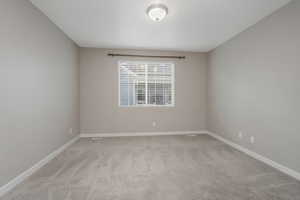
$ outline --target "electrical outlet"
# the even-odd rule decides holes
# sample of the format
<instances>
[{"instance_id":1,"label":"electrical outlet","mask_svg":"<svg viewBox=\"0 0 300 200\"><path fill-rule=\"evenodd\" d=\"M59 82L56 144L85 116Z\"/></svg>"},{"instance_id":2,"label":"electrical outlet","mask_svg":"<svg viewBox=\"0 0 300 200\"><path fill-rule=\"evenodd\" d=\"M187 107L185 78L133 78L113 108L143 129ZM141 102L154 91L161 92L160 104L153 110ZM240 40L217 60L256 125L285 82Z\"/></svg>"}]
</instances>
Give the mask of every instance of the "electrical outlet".
<instances>
[{"instance_id":1,"label":"electrical outlet","mask_svg":"<svg viewBox=\"0 0 300 200\"><path fill-rule=\"evenodd\" d=\"M255 137L253 136L251 136L250 139L251 144L254 144L255 142Z\"/></svg>"},{"instance_id":2,"label":"electrical outlet","mask_svg":"<svg viewBox=\"0 0 300 200\"><path fill-rule=\"evenodd\" d=\"M156 122L154 120L152 123L153 128L154 127L156 127Z\"/></svg>"},{"instance_id":3,"label":"electrical outlet","mask_svg":"<svg viewBox=\"0 0 300 200\"><path fill-rule=\"evenodd\" d=\"M238 134L239 139L242 139L243 138L243 134L244 133L240 132Z\"/></svg>"}]
</instances>

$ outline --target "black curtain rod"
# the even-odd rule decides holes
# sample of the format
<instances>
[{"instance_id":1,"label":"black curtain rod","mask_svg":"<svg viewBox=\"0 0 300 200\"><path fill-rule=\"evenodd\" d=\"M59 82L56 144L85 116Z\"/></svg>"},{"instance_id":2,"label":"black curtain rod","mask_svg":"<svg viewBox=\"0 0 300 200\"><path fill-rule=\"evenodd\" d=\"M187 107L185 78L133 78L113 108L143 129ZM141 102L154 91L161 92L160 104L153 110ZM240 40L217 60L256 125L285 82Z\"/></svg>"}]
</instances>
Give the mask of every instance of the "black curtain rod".
<instances>
[{"instance_id":1,"label":"black curtain rod","mask_svg":"<svg viewBox=\"0 0 300 200\"><path fill-rule=\"evenodd\" d=\"M184 59L187 57L183 56L161 56L147 55L143 55L127 54L116 54L110 53L106 55L114 57L118 56L116 57L136 57L151 58L163 58L178 59Z\"/></svg>"}]
</instances>

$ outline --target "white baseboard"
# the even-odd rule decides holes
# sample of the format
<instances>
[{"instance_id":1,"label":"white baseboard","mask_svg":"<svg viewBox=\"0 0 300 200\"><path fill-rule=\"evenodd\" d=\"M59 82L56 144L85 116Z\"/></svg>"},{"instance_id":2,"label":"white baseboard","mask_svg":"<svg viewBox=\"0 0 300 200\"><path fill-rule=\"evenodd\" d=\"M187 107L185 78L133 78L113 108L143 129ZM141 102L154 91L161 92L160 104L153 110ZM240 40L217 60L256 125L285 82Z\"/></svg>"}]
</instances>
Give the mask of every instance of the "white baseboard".
<instances>
[{"instance_id":1,"label":"white baseboard","mask_svg":"<svg viewBox=\"0 0 300 200\"><path fill-rule=\"evenodd\" d=\"M242 152L274 168L294 178L298 180L300 180L300 173L285 166L274 161L259 154L241 146L242 145L239 145L214 133L208 132L208 134L217 139L225 143Z\"/></svg>"},{"instance_id":2,"label":"white baseboard","mask_svg":"<svg viewBox=\"0 0 300 200\"><path fill-rule=\"evenodd\" d=\"M0 188L0 197L3 196L15 187L22 182L27 178L37 171L49 162L61 153L71 145L77 141L77 140L81 137L77 136L71 140L58 149L51 153L43 159L34 165L29 169L25 171L24 172L13 179L5 185L1 187Z\"/></svg>"},{"instance_id":3,"label":"white baseboard","mask_svg":"<svg viewBox=\"0 0 300 200\"><path fill-rule=\"evenodd\" d=\"M174 132L144 132L120 133L84 133L80 134L80 137L83 138L88 138L105 137L121 137L140 136L157 136L176 135L181 135L200 134L208 134L208 131L176 131Z\"/></svg>"}]
</instances>

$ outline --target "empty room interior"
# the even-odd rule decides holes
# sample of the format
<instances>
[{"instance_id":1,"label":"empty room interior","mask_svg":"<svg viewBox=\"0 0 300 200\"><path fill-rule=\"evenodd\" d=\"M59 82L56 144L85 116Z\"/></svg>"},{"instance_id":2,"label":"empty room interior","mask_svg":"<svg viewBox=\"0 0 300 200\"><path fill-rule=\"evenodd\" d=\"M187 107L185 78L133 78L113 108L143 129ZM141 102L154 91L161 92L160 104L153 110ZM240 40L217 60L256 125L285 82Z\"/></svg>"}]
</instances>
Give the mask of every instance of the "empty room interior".
<instances>
[{"instance_id":1,"label":"empty room interior","mask_svg":"<svg viewBox=\"0 0 300 200\"><path fill-rule=\"evenodd\" d=\"M0 200L300 200L300 0L292 0L127 0L0 0Z\"/></svg>"}]
</instances>

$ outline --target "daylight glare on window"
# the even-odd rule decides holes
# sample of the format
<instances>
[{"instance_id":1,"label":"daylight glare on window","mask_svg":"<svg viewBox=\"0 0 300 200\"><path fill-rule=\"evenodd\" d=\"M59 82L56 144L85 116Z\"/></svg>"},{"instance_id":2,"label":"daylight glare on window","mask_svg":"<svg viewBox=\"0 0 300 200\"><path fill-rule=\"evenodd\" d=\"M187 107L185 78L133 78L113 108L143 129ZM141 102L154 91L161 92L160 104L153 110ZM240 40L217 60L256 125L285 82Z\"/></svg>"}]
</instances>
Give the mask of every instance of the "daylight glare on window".
<instances>
[{"instance_id":1,"label":"daylight glare on window","mask_svg":"<svg viewBox=\"0 0 300 200\"><path fill-rule=\"evenodd\" d=\"M136 62L119 62L119 84L120 91L119 98L120 106L174 106L174 64L170 63L158 63Z\"/></svg>"}]
</instances>

